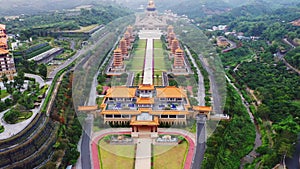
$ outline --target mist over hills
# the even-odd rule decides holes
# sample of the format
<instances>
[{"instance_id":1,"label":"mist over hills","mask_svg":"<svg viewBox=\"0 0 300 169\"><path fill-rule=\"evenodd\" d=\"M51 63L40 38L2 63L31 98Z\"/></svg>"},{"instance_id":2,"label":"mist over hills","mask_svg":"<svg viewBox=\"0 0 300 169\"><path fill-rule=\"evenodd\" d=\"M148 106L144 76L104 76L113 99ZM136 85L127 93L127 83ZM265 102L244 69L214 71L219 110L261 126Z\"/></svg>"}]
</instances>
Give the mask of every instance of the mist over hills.
<instances>
[{"instance_id":1,"label":"mist over hills","mask_svg":"<svg viewBox=\"0 0 300 169\"><path fill-rule=\"evenodd\" d=\"M92 0L33 0L29 1L23 0L0 0L1 4L0 9L0 15L3 16L7 16L25 14L33 14L42 12L46 12L52 10L57 10L73 8L80 5L88 4L92 2Z\"/></svg>"},{"instance_id":2,"label":"mist over hills","mask_svg":"<svg viewBox=\"0 0 300 169\"><path fill-rule=\"evenodd\" d=\"M201 16L202 15L218 13L222 12L227 11L231 9L245 5L252 4L252 5L259 4L273 8L298 4L300 3L299 0L240 0L176 0L178 1L170 0L155 0L158 9L161 11L168 9L170 9L181 14L197 15ZM77 6L82 5L112 2L116 2L122 5L133 9L137 9L142 5L146 5L149 0L33 0L29 1L25 0L0 0L1 4L0 9L0 16L7 16L25 14L33 14L53 10L57 10L73 8Z\"/></svg>"}]
</instances>

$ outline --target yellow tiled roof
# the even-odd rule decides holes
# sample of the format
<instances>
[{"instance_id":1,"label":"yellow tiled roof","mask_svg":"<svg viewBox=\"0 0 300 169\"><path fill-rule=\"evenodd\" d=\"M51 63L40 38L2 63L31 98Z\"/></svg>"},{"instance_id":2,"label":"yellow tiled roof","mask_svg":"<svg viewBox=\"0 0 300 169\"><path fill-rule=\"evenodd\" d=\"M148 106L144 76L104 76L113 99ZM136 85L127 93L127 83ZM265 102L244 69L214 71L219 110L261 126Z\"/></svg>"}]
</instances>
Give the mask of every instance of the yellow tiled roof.
<instances>
[{"instance_id":1,"label":"yellow tiled roof","mask_svg":"<svg viewBox=\"0 0 300 169\"><path fill-rule=\"evenodd\" d=\"M105 110L101 112L102 115L106 115L107 114L112 115L110 114L118 115L122 114L123 115L137 115L141 114L141 112L136 110Z\"/></svg>"},{"instance_id":2,"label":"yellow tiled roof","mask_svg":"<svg viewBox=\"0 0 300 169\"><path fill-rule=\"evenodd\" d=\"M170 110L162 110L158 111L154 111L150 112L150 114L155 115L185 115L190 114L186 111L182 111Z\"/></svg>"},{"instance_id":3,"label":"yellow tiled roof","mask_svg":"<svg viewBox=\"0 0 300 169\"><path fill-rule=\"evenodd\" d=\"M6 50L0 48L0 54L8 54L9 52L10 51Z\"/></svg>"},{"instance_id":4,"label":"yellow tiled roof","mask_svg":"<svg viewBox=\"0 0 300 169\"><path fill-rule=\"evenodd\" d=\"M201 111L208 112L212 111L212 107L202 106L193 106L193 110L197 111Z\"/></svg>"},{"instance_id":5,"label":"yellow tiled roof","mask_svg":"<svg viewBox=\"0 0 300 169\"><path fill-rule=\"evenodd\" d=\"M96 105L94 106L80 106L78 107L78 111L91 111L98 110L98 106Z\"/></svg>"},{"instance_id":6,"label":"yellow tiled roof","mask_svg":"<svg viewBox=\"0 0 300 169\"><path fill-rule=\"evenodd\" d=\"M137 88L129 88L121 86L119 87L113 87L107 90L107 93L105 97L110 98L133 98L135 97L136 89Z\"/></svg>"},{"instance_id":7,"label":"yellow tiled roof","mask_svg":"<svg viewBox=\"0 0 300 169\"><path fill-rule=\"evenodd\" d=\"M185 91L181 88L180 88L173 86L168 86L164 88L156 88L157 93L157 97L160 98L183 98L187 97L187 95Z\"/></svg>"},{"instance_id":8,"label":"yellow tiled roof","mask_svg":"<svg viewBox=\"0 0 300 169\"><path fill-rule=\"evenodd\" d=\"M139 104L154 104L155 102L154 103L154 98L138 98L136 103Z\"/></svg>"},{"instance_id":9,"label":"yellow tiled roof","mask_svg":"<svg viewBox=\"0 0 300 169\"><path fill-rule=\"evenodd\" d=\"M135 126L150 125L156 125L154 126L159 125L158 117L154 117L154 120L152 121L138 121L136 120L136 116L135 116L133 117L132 118L130 124L131 125Z\"/></svg>"},{"instance_id":10,"label":"yellow tiled roof","mask_svg":"<svg viewBox=\"0 0 300 169\"><path fill-rule=\"evenodd\" d=\"M139 84L139 90L154 90L154 88L155 90L154 85L151 85L147 84L149 85L145 84L141 84L140 86Z\"/></svg>"}]
</instances>

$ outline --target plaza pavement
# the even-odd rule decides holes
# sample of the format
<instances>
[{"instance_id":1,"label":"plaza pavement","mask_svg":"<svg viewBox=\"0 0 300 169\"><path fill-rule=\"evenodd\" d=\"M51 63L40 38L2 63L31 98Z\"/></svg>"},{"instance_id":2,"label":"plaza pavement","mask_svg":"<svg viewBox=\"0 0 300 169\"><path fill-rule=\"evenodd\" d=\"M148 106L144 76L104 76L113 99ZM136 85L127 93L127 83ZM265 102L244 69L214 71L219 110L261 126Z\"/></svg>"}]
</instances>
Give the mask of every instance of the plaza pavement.
<instances>
[{"instance_id":1,"label":"plaza pavement","mask_svg":"<svg viewBox=\"0 0 300 169\"><path fill-rule=\"evenodd\" d=\"M144 65L144 69L143 84L148 84L152 85L153 83L153 58L154 60L153 55L154 57L153 50L153 40L152 38L148 38L147 41L146 51Z\"/></svg>"},{"instance_id":2,"label":"plaza pavement","mask_svg":"<svg viewBox=\"0 0 300 169\"><path fill-rule=\"evenodd\" d=\"M138 138L137 141L136 155L135 164L135 169L151 169L151 149L152 139L150 138Z\"/></svg>"}]
</instances>

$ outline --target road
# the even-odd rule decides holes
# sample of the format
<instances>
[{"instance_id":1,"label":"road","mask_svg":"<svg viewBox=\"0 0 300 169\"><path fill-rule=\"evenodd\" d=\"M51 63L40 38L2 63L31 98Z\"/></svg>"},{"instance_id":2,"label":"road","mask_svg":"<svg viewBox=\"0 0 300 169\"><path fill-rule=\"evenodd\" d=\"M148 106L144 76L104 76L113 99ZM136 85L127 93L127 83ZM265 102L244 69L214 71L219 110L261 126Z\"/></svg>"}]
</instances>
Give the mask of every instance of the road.
<instances>
[{"instance_id":1,"label":"road","mask_svg":"<svg viewBox=\"0 0 300 169\"><path fill-rule=\"evenodd\" d=\"M207 140L206 131L206 116L204 115L198 115L200 116L196 117L197 121L197 132L196 141L197 139L196 146L196 150L195 152L193 161L191 169L200 169L203 161L204 160L204 156L206 148L206 138Z\"/></svg>"},{"instance_id":2,"label":"road","mask_svg":"<svg viewBox=\"0 0 300 169\"><path fill-rule=\"evenodd\" d=\"M254 144L254 146L251 152L244 157L243 157L241 161L242 161L240 167L243 168L243 167L246 163L251 162L255 159L257 155L259 155L255 150L262 145L261 135L258 127L255 122L255 119L253 115L250 110L250 105L243 96L239 89L234 85L228 77L227 75L225 76L230 85L237 91L240 96L242 100L243 105L244 105L247 110L248 113L250 117L251 122L255 125L256 136Z\"/></svg>"},{"instance_id":3,"label":"road","mask_svg":"<svg viewBox=\"0 0 300 169\"><path fill-rule=\"evenodd\" d=\"M229 44L230 42L230 46L227 48L223 50L222 49L222 53L228 52L236 48L237 48L237 47L236 43L233 42L224 37L227 41Z\"/></svg>"},{"instance_id":4,"label":"road","mask_svg":"<svg viewBox=\"0 0 300 169\"><path fill-rule=\"evenodd\" d=\"M81 167L83 169L90 169L94 167L92 167L91 158L91 149L90 145L91 141L92 129L94 118L95 117L91 114L88 114L88 116L85 120L83 127L83 135L81 140L80 151L81 152L79 161L80 160L79 164L77 164L77 167ZM96 87L98 83L97 81L98 73L94 76L94 77L90 92L89 99L87 105L96 105L96 100L97 94Z\"/></svg>"},{"instance_id":5,"label":"road","mask_svg":"<svg viewBox=\"0 0 300 169\"><path fill-rule=\"evenodd\" d=\"M292 48L296 48L296 46L295 46L290 42L289 42L287 38L284 38L283 41L287 44L291 46Z\"/></svg>"},{"instance_id":6,"label":"road","mask_svg":"<svg viewBox=\"0 0 300 169\"><path fill-rule=\"evenodd\" d=\"M292 158L287 158L285 162L287 168L290 169L299 169L300 167L300 135L298 138L298 142L296 146L296 149L294 153Z\"/></svg>"},{"instance_id":7,"label":"road","mask_svg":"<svg viewBox=\"0 0 300 169\"><path fill-rule=\"evenodd\" d=\"M216 82L215 77L213 70L209 67L207 62L204 59L202 55L199 55L198 57L202 64L204 69L208 72L209 76L210 84L210 89L212 92L212 98L213 112L216 114L223 114L222 106L223 104L221 103L226 101L224 100L222 100L221 95L219 93L218 87ZM226 86L222 86L220 87L224 87Z\"/></svg>"},{"instance_id":8,"label":"road","mask_svg":"<svg viewBox=\"0 0 300 169\"><path fill-rule=\"evenodd\" d=\"M185 49L194 66L195 67L196 67L198 75L198 92L197 96L198 95L197 99L200 106L205 106L205 91L204 80L203 76L196 63L194 58L192 56L188 48L186 47L188 46L184 46Z\"/></svg>"},{"instance_id":9,"label":"road","mask_svg":"<svg viewBox=\"0 0 300 169\"><path fill-rule=\"evenodd\" d=\"M25 77L32 78L34 78L37 83L39 83L39 87L41 88L42 87L46 84L43 78L37 75L26 73L25 72Z\"/></svg>"},{"instance_id":10,"label":"road","mask_svg":"<svg viewBox=\"0 0 300 169\"><path fill-rule=\"evenodd\" d=\"M76 54L70 58L57 68L51 72L49 76L46 78L50 79L53 79L58 72L66 67L78 58L83 54L84 54L91 49L95 49L94 48L98 41L105 37L106 34L107 36L107 32L104 32L99 38L99 40L92 45L91 45L88 47L84 47L76 52Z\"/></svg>"}]
</instances>

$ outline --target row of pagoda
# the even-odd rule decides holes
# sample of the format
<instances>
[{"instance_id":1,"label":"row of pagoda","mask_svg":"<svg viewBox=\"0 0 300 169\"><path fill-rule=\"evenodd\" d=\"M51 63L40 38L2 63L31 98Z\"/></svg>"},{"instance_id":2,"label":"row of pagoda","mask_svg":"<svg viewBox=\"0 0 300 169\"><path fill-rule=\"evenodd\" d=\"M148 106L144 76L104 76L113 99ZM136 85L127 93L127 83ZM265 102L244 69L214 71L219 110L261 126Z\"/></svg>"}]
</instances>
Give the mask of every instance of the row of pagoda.
<instances>
[{"instance_id":1,"label":"row of pagoda","mask_svg":"<svg viewBox=\"0 0 300 169\"><path fill-rule=\"evenodd\" d=\"M187 73L184 57L185 56L184 51L180 48L180 44L178 38L177 40L176 35L174 31L174 27L170 25L167 29L167 35L166 39L168 43L168 48L170 49L170 53L169 57L172 58L174 58L174 62L172 68L172 72L175 73Z\"/></svg>"}]
</instances>

